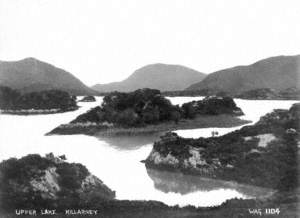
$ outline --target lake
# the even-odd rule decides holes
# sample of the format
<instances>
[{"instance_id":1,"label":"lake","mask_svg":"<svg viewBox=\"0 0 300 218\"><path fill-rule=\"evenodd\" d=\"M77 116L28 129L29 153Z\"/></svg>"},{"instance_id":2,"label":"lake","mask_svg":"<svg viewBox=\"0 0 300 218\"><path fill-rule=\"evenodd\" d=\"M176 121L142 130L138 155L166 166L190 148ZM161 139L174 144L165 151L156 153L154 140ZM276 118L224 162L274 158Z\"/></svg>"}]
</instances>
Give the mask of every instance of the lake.
<instances>
[{"instance_id":1,"label":"lake","mask_svg":"<svg viewBox=\"0 0 300 218\"><path fill-rule=\"evenodd\" d=\"M81 135L59 136L45 136L44 134L61 124L67 123L90 108L100 104L102 98L98 97L96 102L79 102L80 108L76 111L58 114L25 116L0 114L0 161L13 157L19 158L28 154L36 153L43 155L52 151L55 155L60 155L65 154L69 162L76 162L81 163L87 167L91 173L97 176L107 185L113 190L115 190L117 199L142 200L156 200L161 201L169 205L178 205L182 206L190 204L197 206L209 206L218 205L227 200L235 197L244 198L250 198L268 195L270 192L266 189L224 181L202 178L198 176L189 176L178 173L160 171L156 170L147 170L144 165L139 161L146 159L152 148L153 143L159 136L126 137L104 138ZM275 109L288 109L295 101L247 100L235 99L236 104L246 113L241 118L255 122L263 115ZM190 130L181 130L175 131L180 135L186 137L210 137L212 131L218 131L220 135L224 134L242 127L230 128L210 128ZM193 100L198 100L202 97L169 97L173 104L181 104Z\"/></svg>"}]
</instances>

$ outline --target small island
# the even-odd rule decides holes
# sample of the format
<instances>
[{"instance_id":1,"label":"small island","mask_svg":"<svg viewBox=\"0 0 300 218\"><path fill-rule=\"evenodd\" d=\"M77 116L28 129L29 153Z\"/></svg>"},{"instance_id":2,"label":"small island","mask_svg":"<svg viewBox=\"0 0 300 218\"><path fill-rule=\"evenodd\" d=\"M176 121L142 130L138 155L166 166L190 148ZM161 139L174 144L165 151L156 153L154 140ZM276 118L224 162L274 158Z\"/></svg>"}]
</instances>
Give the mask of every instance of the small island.
<instances>
[{"instance_id":1,"label":"small island","mask_svg":"<svg viewBox=\"0 0 300 218\"><path fill-rule=\"evenodd\" d=\"M68 124L63 124L52 130L48 135L57 134L83 134L92 135L96 134L101 135L133 135L153 133L171 131L179 129L189 129L211 127L231 127L241 125L249 122L238 118L238 116L243 115L242 109L238 108L232 98L228 97L207 97L203 100L186 103L181 106L172 104L168 99L161 95L160 90L150 89L141 89L128 93L114 92L104 97L102 105L98 106L79 116Z\"/></svg>"},{"instance_id":2,"label":"small island","mask_svg":"<svg viewBox=\"0 0 300 218\"><path fill-rule=\"evenodd\" d=\"M227 180L279 190L291 189L297 187L297 176L298 172L297 155L299 143L300 103L296 103L288 110L276 110L262 117L256 124L244 127L235 131L219 137L201 138L195 139L183 138L174 133L168 133L161 137L160 141L154 143L153 149L145 161L146 167L164 170L179 171L183 173L197 175L205 177Z\"/></svg>"},{"instance_id":3,"label":"small island","mask_svg":"<svg viewBox=\"0 0 300 218\"><path fill-rule=\"evenodd\" d=\"M97 99L93 96L85 96L80 100L78 101L81 102L95 102L96 100Z\"/></svg>"},{"instance_id":4,"label":"small island","mask_svg":"<svg viewBox=\"0 0 300 218\"><path fill-rule=\"evenodd\" d=\"M0 86L0 112L7 114L27 115L36 114L47 114L58 113L76 110L78 107L76 103L76 96L70 96L68 92L57 90L47 90L38 92L22 93L16 90L6 87Z\"/></svg>"}]
</instances>

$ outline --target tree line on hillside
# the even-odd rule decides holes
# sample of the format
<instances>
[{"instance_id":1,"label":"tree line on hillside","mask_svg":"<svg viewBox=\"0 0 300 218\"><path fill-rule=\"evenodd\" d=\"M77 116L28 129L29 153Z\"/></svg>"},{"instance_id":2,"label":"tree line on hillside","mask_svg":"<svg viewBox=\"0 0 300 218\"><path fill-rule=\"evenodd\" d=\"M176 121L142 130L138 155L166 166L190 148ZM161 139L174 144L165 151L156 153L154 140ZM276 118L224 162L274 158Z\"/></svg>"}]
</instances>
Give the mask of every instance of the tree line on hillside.
<instances>
[{"instance_id":1,"label":"tree line on hillside","mask_svg":"<svg viewBox=\"0 0 300 218\"><path fill-rule=\"evenodd\" d=\"M47 90L38 92L34 92L22 94L22 93L16 90L4 86L0 86L0 109L5 110L25 110L34 109L38 110L49 109L53 109L68 110L73 108L77 108L76 100L76 96L71 96L68 92L57 90Z\"/></svg>"}]
</instances>

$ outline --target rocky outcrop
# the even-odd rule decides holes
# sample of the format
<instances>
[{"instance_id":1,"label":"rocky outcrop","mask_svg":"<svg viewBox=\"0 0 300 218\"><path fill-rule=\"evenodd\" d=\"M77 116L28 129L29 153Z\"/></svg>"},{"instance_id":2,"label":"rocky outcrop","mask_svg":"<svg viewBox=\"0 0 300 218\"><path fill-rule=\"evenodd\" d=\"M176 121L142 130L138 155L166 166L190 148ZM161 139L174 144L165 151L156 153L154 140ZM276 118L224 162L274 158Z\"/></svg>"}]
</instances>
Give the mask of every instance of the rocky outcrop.
<instances>
[{"instance_id":1,"label":"rocky outcrop","mask_svg":"<svg viewBox=\"0 0 300 218\"><path fill-rule=\"evenodd\" d=\"M97 99L93 96L86 96L82 98L79 102L95 102L96 100Z\"/></svg>"},{"instance_id":2,"label":"rocky outcrop","mask_svg":"<svg viewBox=\"0 0 300 218\"><path fill-rule=\"evenodd\" d=\"M238 130L220 137L201 138L195 139L182 138L175 133L168 133L161 137L160 141L154 143L152 151L145 161L146 167L180 171L184 173L190 173L209 177L218 178L256 185L279 189L288 189L297 185L297 153L299 140L300 104L295 104L288 110L276 110L264 116L254 125L250 126L246 126Z\"/></svg>"},{"instance_id":3,"label":"rocky outcrop","mask_svg":"<svg viewBox=\"0 0 300 218\"><path fill-rule=\"evenodd\" d=\"M171 169L178 170L183 172L187 171L194 174L198 174L215 177L214 171L221 166L219 159L215 158L208 164L206 159L203 156L204 147L199 147L193 146L192 139L185 139L179 136L175 133L169 132L162 136L160 141L154 143L153 148L150 154L146 160L146 167L157 167L163 169Z\"/></svg>"},{"instance_id":4,"label":"rocky outcrop","mask_svg":"<svg viewBox=\"0 0 300 218\"><path fill-rule=\"evenodd\" d=\"M0 163L0 179L1 183L0 194L3 209L16 208L20 207L25 208L31 207L40 208L72 207L73 206L77 207L87 205L94 200L100 201L111 200L115 198L115 192L111 190L98 178L90 173L83 165L74 163L69 163L65 161L65 157L56 157L51 153L43 157L36 155L29 155L19 159L12 158Z\"/></svg>"}]
</instances>

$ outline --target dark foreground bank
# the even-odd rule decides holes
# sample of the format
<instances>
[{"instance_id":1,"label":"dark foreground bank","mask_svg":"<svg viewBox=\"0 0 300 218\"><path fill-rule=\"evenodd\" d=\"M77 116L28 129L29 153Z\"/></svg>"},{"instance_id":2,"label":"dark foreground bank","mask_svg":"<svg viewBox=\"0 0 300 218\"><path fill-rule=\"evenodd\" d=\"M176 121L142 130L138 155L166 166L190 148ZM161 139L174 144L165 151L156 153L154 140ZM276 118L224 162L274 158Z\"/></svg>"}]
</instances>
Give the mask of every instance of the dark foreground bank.
<instances>
[{"instance_id":1,"label":"dark foreground bank","mask_svg":"<svg viewBox=\"0 0 300 218\"><path fill-rule=\"evenodd\" d=\"M38 155L29 155L20 159L11 158L0 163L0 212L1 218L27 217L50 217L54 218L69 217L146 217L211 217L266 217L272 214L281 217L296 217L298 204L297 197L299 192L295 189L287 191L279 191L269 198L261 199L250 199L248 200L236 199L229 200L221 205L214 207L201 207L187 206L181 208L177 206L168 206L161 202L153 201L141 201L115 200L115 192L110 189L98 178L90 174L88 170L81 164L66 162L64 156L56 157L49 153L45 158Z\"/></svg>"}]
</instances>

